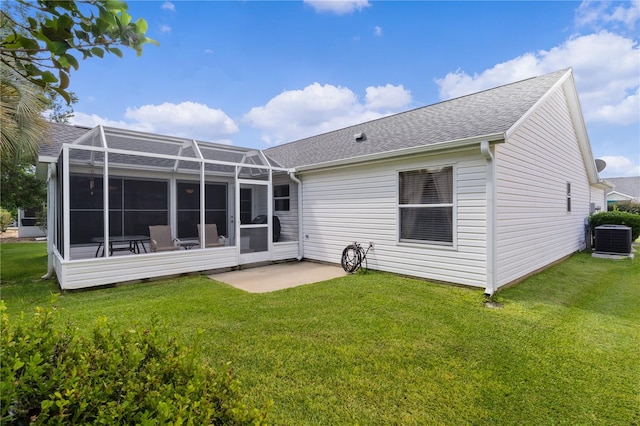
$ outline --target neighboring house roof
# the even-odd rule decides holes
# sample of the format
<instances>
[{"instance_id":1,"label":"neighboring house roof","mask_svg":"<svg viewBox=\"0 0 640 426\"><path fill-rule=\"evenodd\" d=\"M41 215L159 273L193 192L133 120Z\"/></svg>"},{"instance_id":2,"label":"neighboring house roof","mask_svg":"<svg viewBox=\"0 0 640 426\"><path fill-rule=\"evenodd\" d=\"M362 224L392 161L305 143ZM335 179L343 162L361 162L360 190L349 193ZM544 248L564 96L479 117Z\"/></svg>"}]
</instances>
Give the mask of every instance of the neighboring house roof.
<instances>
[{"instance_id":1,"label":"neighboring house roof","mask_svg":"<svg viewBox=\"0 0 640 426\"><path fill-rule=\"evenodd\" d=\"M565 69L556 72L506 85L360 124L267 149L263 152L280 165L291 168L331 162L381 153L487 136L503 139L506 132L516 124L569 70ZM354 136L359 133L364 133L365 139L358 142Z\"/></svg>"},{"instance_id":2,"label":"neighboring house roof","mask_svg":"<svg viewBox=\"0 0 640 426\"><path fill-rule=\"evenodd\" d=\"M640 176L635 176L633 177L628 177L608 178L605 180L614 185L613 191L609 191L606 197L610 200L633 200L640 201Z\"/></svg>"}]
</instances>

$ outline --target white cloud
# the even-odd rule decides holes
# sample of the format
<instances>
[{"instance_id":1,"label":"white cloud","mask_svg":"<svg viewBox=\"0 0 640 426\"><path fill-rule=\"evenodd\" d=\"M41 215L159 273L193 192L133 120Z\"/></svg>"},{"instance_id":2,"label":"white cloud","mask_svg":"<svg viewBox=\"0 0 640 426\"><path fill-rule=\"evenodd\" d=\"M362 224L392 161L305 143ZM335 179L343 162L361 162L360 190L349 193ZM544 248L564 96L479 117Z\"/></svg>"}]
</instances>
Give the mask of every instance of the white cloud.
<instances>
[{"instance_id":1,"label":"white cloud","mask_svg":"<svg viewBox=\"0 0 640 426\"><path fill-rule=\"evenodd\" d=\"M175 4L169 1L164 1L166 2L162 3L161 8L164 10L175 11Z\"/></svg>"},{"instance_id":2,"label":"white cloud","mask_svg":"<svg viewBox=\"0 0 640 426\"><path fill-rule=\"evenodd\" d=\"M160 32L163 33L167 33L171 32L171 27L167 25L164 24L160 26Z\"/></svg>"},{"instance_id":3,"label":"white cloud","mask_svg":"<svg viewBox=\"0 0 640 426\"><path fill-rule=\"evenodd\" d=\"M383 33L382 28L379 26L375 26L374 29L374 35L377 37L382 37Z\"/></svg>"},{"instance_id":4,"label":"white cloud","mask_svg":"<svg viewBox=\"0 0 640 426\"><path fill-rule=\"evenodd\" d=\"M403 85L395 86L388 84L386 86L368 87L366 89L366 105L367 109L376 110L397 110L404 107L410 103L412 99L410 91L405 89Z\"/></svg>"},{"instance_id":5,"label":"white cloud","mask_svg":"<svg viewBox=\"0 0 640 426\"><path fill-rule=\"evenodd\" d=\"M576 27L589 27L598 30L606 26L611 27L611 26L618 27L622 25L619 29L633 31L640 17L640 0L633 0L629 2L618 3L595 1L583 1L576 11L575 18Z\"/></svg>"},{"instance_id":6,"label":"white cloud","mask_svg":"<svg viewBox=\"0 0 640 426\"><path fill-rule=\"evenodd\" d=\"M601 174L613 177L622 176L620 177L629 176L640 176L640 164L636 163L628 158L623 156L605 156L601 158L608 164Z\"/></svg>"},{"instance_id":7,"label":"white cloud","mask_svg":"<svg viewBox=\"0 0 640 426\"><path fill-rule=\"evenodd\" d=\"M640 116L640 88L636 89L636 93L628 96L621 102L616 105L603 105L599 108L595 109L591 114L594 120L615 124L623 125L632 124L638 121Z\"/></svg>"},{"instance_id":8,"label":"white cloud","mask_svg":"<svg viewBox=\"0 0 640 426\"><path fill-rule=\"evenodd\" d=\"M348 88L326 84L322 85L316 82L300 90L285 91L270 100L266 105L253 108L244 116L244 120L254 127L262 131L262 139L268 144L278 144L330 131L381 117L404 107L411 102L410 92L399 86L391 85L367 88L366 103L359 102L357 95Z\"/></svg>"},{"instance_id":9,"label":"white cloud","mask_svg":"<svg viewBox=\"0 0 640 426\"><path fill-rule=\"evenodd\" d=\"M495 66L471 77L461 69L435 81L440 87L441 100L456 97L568 67L573 67L575 77L585 118L589 120L616 124L637 122L640 118L638 111L638 88L640 84L640 51L637 41L605 31L594 34L572 37L562 44L547 51L528 53Z\"/></svg>"},{"instance_id":10,"label":"white cloud","mask_svg":"<svg viewBox=\"0 0 640 426\"><path fill-rule=\"evenodd\" d=\"M366 0L304 0L304 3L308 4L316 10L316 12L323 13L331 13L339 15L349 14L355 11L359 11L372 5Z\"/></svg>"},{"instance_id":11,"label":"white cloud","mask_svg":"<svg viewBox=\"0 0 640 426\"><path fill-rule=\"evenodd\" d=\"M126 120L115 121L93 114L88 114L80 112L75 112L70 124L93 127L100 125L182 137L191 138L220 143L230 143L228 137L238 132L238 125L221 110L211 108L206 105L192 102L183 102L179 104L165 103L158 105L146 105L136 108L127 108L125 115Z\"/></svg>"},{"instance_id":12,"label":"white cloud","mask_svg":"<svg viewBox=\"0 0 640 426\"><path fill-rule=\"evenodd\" d=\"M213 54L214 52L214 50L207 48L203 50L205 51L204 52L207 54Z\"/></svg>"},{"instance_id":13,"label":"white cloud","mask_svg":"<svg viewBox=\"0 0 640 426\"><path fill-rule=\"evenodd\" d=\"M179 104L165 103L158 105L147 105L137 108L127 108L125 117L143 123L147 123L153 126L155 132L193 138L218 139L235 133L239 130L235 122L220 109L213 109L203 104L187 101Z\"/></svg>"},{"instance_id":14,"label":"white cloud","mask_svg":"<svg viewBox=\"0 0 640 426\"><path fill-rule=\"evenodd\" d=\"M151 125L143 123L129 123L122 120L118 121L98 116L97 114L88 114L81 112L75 111L68 124L90 127L92 128L101 125L109 127L115 127L125 129L152 132L153 130Z\"/></svg>"}]
</instances>

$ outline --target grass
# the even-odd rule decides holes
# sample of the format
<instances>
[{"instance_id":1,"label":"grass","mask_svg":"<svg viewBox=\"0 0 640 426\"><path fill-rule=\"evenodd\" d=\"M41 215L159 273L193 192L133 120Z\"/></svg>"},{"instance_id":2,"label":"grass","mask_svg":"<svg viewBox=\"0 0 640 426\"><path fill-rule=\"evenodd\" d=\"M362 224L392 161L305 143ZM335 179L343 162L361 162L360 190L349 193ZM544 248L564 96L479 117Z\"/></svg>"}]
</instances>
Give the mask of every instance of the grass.
<instances>
[{"instance_id":1,"label":"grass","mask_svg":"<svg viewBox=\"0 0 640 426\"><path fill-rule=\"evenodd\" d=\"M161 317L167 331L201 351L206 361L215 364L231 360L250 401L259 406L273 399L270 420L273 424L578 424L631 425L640 423L640 261L594 259L583 252L556 266L497 294L503 309L486 309L481 290L452 287L372 272L270 293L252 295L203 277L193 276L112 288L62 294L56 303L66 318L82 328L104 315L121 327ZM1 294L11 315L46 304L56 285L37 279L45 273L46 261L43 244L1 244Z\"/></svg>"}]
</instances>

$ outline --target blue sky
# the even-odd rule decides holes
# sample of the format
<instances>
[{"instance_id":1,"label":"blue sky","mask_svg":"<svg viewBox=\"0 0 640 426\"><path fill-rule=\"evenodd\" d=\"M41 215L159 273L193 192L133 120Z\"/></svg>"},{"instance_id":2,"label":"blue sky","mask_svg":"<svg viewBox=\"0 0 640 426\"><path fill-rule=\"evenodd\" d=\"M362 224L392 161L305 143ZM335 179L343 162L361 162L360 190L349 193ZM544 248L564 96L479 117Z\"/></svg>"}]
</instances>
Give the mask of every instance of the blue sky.
<instances>
[{"instance_id":1,"label":"blue sky","mask_svg":"<svg viewBox=\"0 0 640 426\"><path fill-rule=\"evenodd\" d=\"M128 1L133 18L144 17L149 25L148 35L160 43L159 47L147 45L141 58L127 50L123 59L112 57L82 61L79 70L72 74L70 88L79 98L72 123L92 126L102 124L256 148L267 147L572 66L595 158L604 158L608 165L600 177L640 175L640 2L555 2L309 1L175 1Z\"/></svg>"}]
</instances>

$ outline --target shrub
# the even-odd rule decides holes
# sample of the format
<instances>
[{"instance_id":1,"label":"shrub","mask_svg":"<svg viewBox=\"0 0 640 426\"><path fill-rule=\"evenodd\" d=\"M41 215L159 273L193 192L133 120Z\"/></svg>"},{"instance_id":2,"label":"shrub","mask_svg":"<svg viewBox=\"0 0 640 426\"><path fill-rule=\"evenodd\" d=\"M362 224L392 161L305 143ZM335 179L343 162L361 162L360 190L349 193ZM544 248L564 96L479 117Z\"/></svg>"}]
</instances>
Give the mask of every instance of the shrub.
<instances>
[{"instance_id":1,"label":"shrub","mask_svg":"<svg viewBox=\"0 0 640 426\"><path fill-rule=\"evenodd\" d=\"M0 208L0 232L5 232L10 224L13 223L13 218L10 212L4 209L5 208Z\"/></svg>"},{"instance_id":2,"label":"shrub","mask_svg":"<svg viewBox=\"0 0 640 426\"><path fill-rule=\"evenodd\" d=\"M640 203L632 201L619 201L609 206L609 211L620 211L632 213L636 214L640 214Z\"/></svg>"},{"instance_id":3,"label":"shrub","mask_svg":"<svg viewBox=\"0 0 640 426\"><path fill-rule=\"evenodd\" d=\"M630 227L632 230L632 241L635 241L640 235L640 215L627 212L617 211L612 211L610 212L602 212L594 214L590 218L590 224L592 233L595 233L595 227L606 224L617 225L624 225Z\"/></svg>"},{"instance_id":4,"label":"shrub","mask_svg":"<svg viewBox=\"0 0 640 426\"><path fill-rule=\"evenodd\" d=\"M32 319L22 315L17 323L9 321L4 304L0 301L2 334L0 338L1 376L0 386L1 410L0 423L33 424L222 424L264 424L267 408L261 411L247 407L239 394L239 384L228 364L219 372L196 361L195 354L158 331L156 323L141 330L135 329L117 333L104 319L100 319L90 337L81 337L70 325L58 326L55 309L38 309Z\"/></svg>"}]
</instances>

